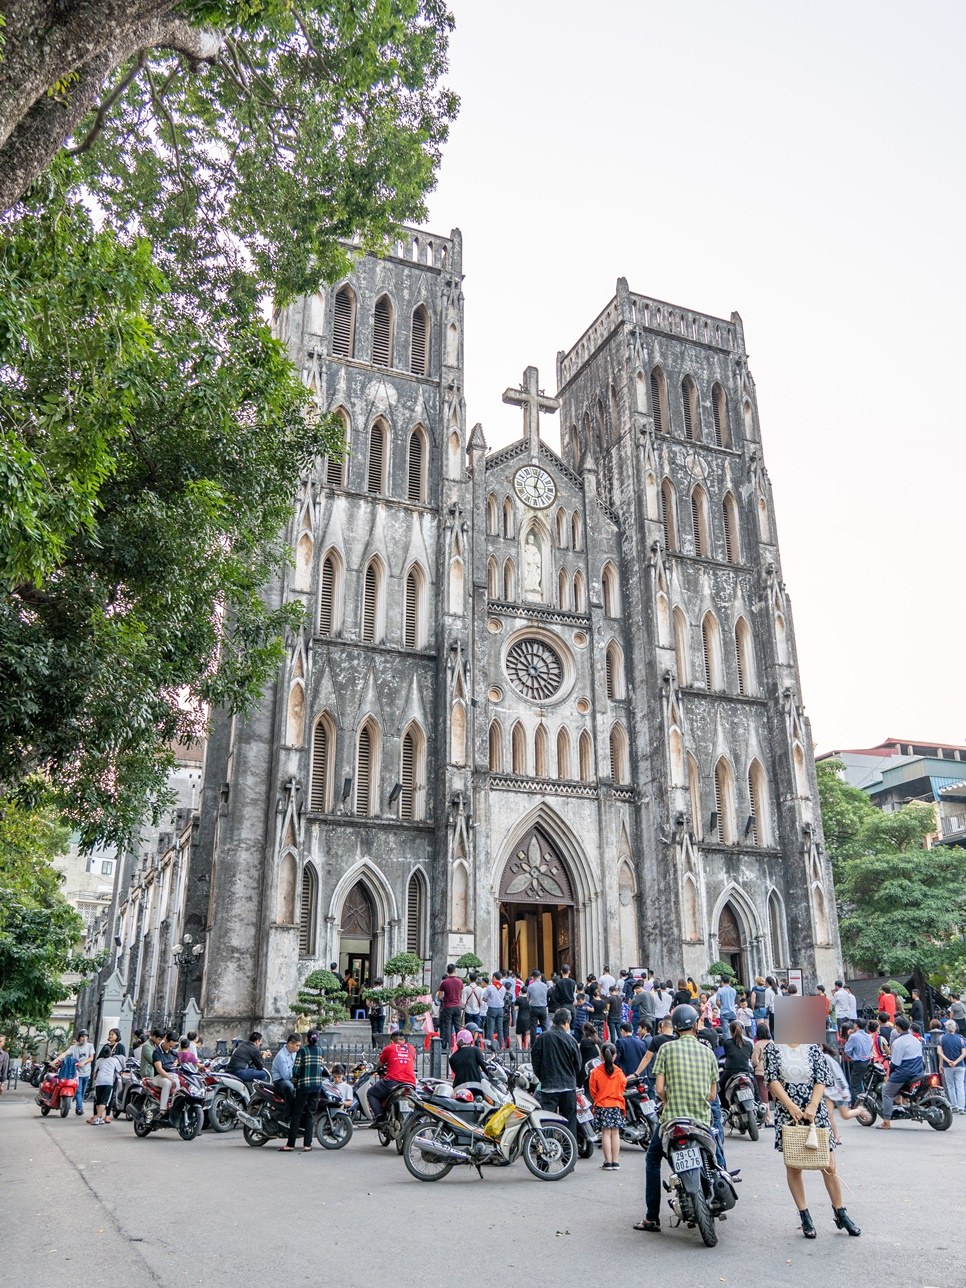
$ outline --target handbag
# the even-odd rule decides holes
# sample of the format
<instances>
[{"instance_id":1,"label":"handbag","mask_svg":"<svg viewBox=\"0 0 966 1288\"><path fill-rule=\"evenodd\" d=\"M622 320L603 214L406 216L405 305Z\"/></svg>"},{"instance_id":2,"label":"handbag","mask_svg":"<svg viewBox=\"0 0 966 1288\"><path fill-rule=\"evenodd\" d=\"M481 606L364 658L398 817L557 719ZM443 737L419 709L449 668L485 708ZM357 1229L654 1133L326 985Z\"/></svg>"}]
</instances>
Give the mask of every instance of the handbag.
<instances>
[{"instance_id":1,"label":"handbag","mask_svg":"<svg viewBox=\"0 0 966 1288\"><path fill-rule=\"evenodd\" d=\"M828 1170L831 1161L830 1142L830 1133L828 1128L819 1128L813 1124L785 1125L782 1130L782 1149L784 1162L787 1168L806 1170Z\"/></svg>"}]
</instances>

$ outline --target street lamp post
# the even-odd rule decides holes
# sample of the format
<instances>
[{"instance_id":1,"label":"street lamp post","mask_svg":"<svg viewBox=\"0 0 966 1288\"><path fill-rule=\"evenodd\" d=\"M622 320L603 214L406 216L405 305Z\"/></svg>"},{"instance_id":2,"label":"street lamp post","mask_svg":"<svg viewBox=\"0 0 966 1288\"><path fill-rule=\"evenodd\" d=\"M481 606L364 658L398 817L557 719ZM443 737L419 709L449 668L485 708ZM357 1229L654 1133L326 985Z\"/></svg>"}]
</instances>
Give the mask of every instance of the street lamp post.
<instances>
[{"instance_id":1,"label":"street lamp post","mask_svg":"<svg viewBox=\"0 0 966 1288\"><path fill-rule=\"evenodd\" d=\"M179 973L181 1002L178 1014L179 1018L184 1015L187 1003L187 990L196 965L199 964L205 947L201 944L193 944L191 934L187 933L183 936L181 943L174 945L172 952L172 960Z\"/></svg>"}]
</instances>

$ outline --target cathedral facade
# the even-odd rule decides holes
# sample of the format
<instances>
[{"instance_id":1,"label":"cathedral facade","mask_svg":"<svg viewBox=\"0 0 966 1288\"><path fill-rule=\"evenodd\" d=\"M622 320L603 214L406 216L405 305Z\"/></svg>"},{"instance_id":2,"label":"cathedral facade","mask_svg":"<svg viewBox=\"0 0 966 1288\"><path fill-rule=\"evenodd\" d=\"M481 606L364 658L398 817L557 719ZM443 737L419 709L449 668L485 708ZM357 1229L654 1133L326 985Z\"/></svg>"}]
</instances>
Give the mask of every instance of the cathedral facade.
<instances>
[{"instance_id":1,"label":"cathedral facade","mask_svg":"<svg viewBox=\"0 0 966 1288\"><path fill-rule=\"evenodd\" d=\"M292 570L265 593L305 604L304 629L287 641L286 663L248 719L214 716L196 860L183 923L207 939L202 1015L212 1035L283 1024L298 985L311 968L334 963L368 985L397 951L416 952L433 980L463 952L474 951L488 968L593 970L637 966L701 979L715 959L731 961L743 980L773 968L801 968L806 985L833 978L840 960L829 862L824 851L809 728L802 707L792 626L741 318L718 319L632 293L620 278L615 296L557 364L557 394L546 395L533 368L503 398L522 409L523 437L489 453L481 426L469 429L463 394L462 244L458 229L446 239L410 229L387 256L357 255L352 277L281 312L276 327L321 406L343 419L347 450L293 483ZM540 416L559 416L562 456L540 438Z\"/></svg>"}]
</instances>

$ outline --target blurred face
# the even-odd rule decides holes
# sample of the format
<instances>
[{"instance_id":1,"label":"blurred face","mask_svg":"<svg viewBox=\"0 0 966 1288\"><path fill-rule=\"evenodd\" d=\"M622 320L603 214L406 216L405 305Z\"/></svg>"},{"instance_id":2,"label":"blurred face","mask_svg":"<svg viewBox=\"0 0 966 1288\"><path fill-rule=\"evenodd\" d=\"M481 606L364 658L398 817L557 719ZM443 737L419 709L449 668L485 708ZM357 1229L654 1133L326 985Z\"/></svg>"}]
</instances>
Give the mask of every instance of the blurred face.
<instances>
[{"instance_id":1,"label":"blurred face","mask_svg":"<svg viewBox=\"0 0 966 1288\"><path fill-rule=\"evenodd\" d=\"M776 999L775 1014L775 1041L786 1045L815 1044L820 1045L824 1042L825 1022L825 1007L821 997L805 997L793 995Z\"/></svg>"}]
</instances>

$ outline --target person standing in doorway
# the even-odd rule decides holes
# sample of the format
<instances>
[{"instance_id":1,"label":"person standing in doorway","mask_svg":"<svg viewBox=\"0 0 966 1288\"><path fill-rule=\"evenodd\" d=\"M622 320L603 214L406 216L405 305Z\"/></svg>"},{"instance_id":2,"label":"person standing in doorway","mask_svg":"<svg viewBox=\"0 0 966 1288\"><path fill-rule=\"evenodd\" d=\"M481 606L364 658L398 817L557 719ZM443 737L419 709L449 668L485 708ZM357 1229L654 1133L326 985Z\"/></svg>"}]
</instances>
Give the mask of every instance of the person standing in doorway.
<instances>
[{"instance_id":1,"label":"person standing in doorway","mask_svg":"<svg viewBox=\"0 0 966 1288\"><path fill-rule=\"evenodd\" d=\"M461 1027L463 982L457 974L455 964L451 963L446 966L446 974L441 982L437 995L440 1002L439 1021L440 1040L443 1051L447 1053L451 1051L455 1034Z\"/></svg>"},{"instance_id":2,"label":"person standing in doorway","mask_svg":"<svg viewBox=\"0 0 966 1288\"><path fill-rule=\"evenodd\" d=\"M372 1043L374 1048L377 1044L375 1039L384 1032L385 1020L385 1007L384 1003L374 1000L367 1002L368 1012L368 1018L370 1023ZM380 977L374 980L373 987L380 990L383 986L383 981Z\"/></svg>"},{"instance_id":3,"label":"person standing in doorway","mask_svg":"<svg viewBox=\"0 0 966 1288\"><path fill-rule=\"evenodd\" d=\"M532 1048L531 1062L540 1084L538 1095L541 1105L548 1112L557 1112L566 1118L568 1127L576 1141L578 1137L576 1110L576 1091L580 1068L580 1054L578 1045L570 1032L570 1010L563 1006L555 1010L551 1027L537 1038Z\"/></svg>"}]
</instances>

